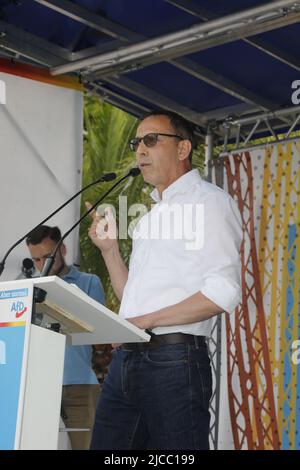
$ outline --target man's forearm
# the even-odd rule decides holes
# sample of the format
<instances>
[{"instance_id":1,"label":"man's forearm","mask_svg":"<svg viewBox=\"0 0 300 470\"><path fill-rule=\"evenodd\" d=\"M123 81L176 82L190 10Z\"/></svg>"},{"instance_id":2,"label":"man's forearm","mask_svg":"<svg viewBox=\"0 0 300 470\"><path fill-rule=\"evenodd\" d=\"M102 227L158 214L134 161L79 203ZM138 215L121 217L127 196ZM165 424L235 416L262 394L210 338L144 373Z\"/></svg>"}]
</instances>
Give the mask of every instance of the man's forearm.
<instances>
[{"instance_id":1,"label":"man's forearm","mask_svg":"<svg viewBox=\"0 0 300 470\"><path fill-rule=\"evenodd\" d=\"M102 252L102 255L107 267L109 274L112 286L115 293L119 300L121 301L123 295L123 291L128 278L128 270L120 253L118 245L117 246L107 251Z\"/></svg>"},{"instance_id":2,"label":"man's forearm","mask_svg":"<svg viewBox=\"0 0 300 470\"><path fill-rule=\"evenodd\" d=\"M180 302L150 313L143 315L130 318L126 319L141 329L152 329L157 327L193 323L206 320L217 314L222 312L223 310L200 292L195 294Z\"/></svg>"}]
</instances>

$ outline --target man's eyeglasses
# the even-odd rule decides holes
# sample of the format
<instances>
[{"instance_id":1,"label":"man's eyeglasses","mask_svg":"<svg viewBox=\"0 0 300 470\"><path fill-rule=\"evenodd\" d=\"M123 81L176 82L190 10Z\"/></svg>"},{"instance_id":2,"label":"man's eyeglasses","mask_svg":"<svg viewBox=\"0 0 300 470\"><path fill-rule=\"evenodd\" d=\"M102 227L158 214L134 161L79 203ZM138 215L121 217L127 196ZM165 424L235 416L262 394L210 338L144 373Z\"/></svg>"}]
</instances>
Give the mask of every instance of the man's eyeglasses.
<instances>
[{"instance_id":1,"label":"man's eyeglasses","mask_svg":"<svg viewBox=\"0 0 300 470\"><path fill-rule=\"evenodd\" d=\"M129 146L131 150L136 152L141 141L143 141L144 145L149 148L154 147L157 143L159 135L160 136L164 136L169 137L176 138L180 140L184 140L183 137L174 134L160 133L149 133L144 136L139 138L137 137L130 140L129 145Z\"/></svg>"}]
</instances>

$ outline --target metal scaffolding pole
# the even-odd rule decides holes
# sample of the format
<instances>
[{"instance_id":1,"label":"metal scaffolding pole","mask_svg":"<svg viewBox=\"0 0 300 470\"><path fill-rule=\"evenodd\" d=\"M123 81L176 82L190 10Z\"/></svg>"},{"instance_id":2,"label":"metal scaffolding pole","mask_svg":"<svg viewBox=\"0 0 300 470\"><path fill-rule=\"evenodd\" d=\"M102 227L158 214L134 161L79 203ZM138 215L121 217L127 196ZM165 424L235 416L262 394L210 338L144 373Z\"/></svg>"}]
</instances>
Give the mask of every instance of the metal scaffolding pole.
<instances>
[{"instance_id":1,"label":"metal scaffolding pole","mask_svg":"<svg viewBox=\"0 0 300 470\"><path fill-rule=\"evenodd\" d=\"M205 164L204 175L206 180L209 176L209 173L210 163L213 157L214 139L214 135L211 126L208 126L207 131L207 133L205 139Z\"/></svg>"}]
</instances>

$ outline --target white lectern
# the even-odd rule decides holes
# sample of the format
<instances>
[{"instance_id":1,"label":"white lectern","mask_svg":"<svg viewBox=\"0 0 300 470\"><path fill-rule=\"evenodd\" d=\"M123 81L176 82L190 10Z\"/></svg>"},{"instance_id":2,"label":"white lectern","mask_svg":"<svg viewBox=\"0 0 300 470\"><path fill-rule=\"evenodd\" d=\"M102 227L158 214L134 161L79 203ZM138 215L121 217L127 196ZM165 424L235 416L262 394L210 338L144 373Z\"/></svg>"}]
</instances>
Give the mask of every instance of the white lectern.
<instances>
[{"instance_id":1,"label":"white lectern","mask_svg":"<svg viewBox=\"0 0 300 470\"><path fill-rule=\"evenodd\" d=\"M0 283L0 449L57 449L64 360L64 352L66 340L72 345L135 342L149 341L150 336L114 313L88 296L76 286L68 284L56 276L42 278L37 278ZM33 296L35 286L43 289L46 293L45 302L34 306L37 317L42 311L45 319L40 327L32 323ZM42 326L50 319L61 324L61 332L58 333Z\"/></svg>"}]
</instances>

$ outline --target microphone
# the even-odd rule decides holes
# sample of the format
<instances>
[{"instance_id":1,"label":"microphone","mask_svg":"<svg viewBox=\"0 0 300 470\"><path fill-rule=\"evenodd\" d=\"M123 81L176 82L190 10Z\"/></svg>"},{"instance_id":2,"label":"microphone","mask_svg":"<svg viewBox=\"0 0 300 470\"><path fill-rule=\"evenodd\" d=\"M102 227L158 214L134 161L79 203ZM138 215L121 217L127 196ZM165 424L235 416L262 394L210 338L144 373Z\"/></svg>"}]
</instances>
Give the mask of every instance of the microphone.
<instances>
[{"instance_id":1,"label":"microphone","mask_svg":"<svg viewBox=\"0 0 300 470\"><path fill-rule=\"evenodd\" d=\"M133 176L134 177L139 175L141 171L138 167L135 167L131 169L126 177L131 176Z\"/></svg>"},{"instance_id":2,"label":"microphone","mask_svg":"<svg viewBox=\"0 0 300 470\"><path fill-rule=\"evenodd\" d=\"M114 184L97 202L93 204L89 210L85 212L77 222L65 233L57 244L51 256L46 259L43 269L41 273L41 277L48 276L51 269L54 263L55 257L58 251L64 240L76 227L76 226L80 224L82 220L94 210L99 204L101 202L105 199L107 195L111 193L114 189L116 187L127 178L131 176L134 177L140 175L140 169L136 167L131 169L128 173Z\"/></svg>"},{"instance_id":3,"label":"microphone","mask_svg":"<svg viewBox=\"0 0 300 470\"><path fill-rule=\"evenodd\" d=\"M22 264L22 272L25 276L27 278L32 278L32 276L35 271L35 267L33 262L32 259L28 258L24 258Z\"/></svg>"},{"instance_id":4,"label":"microphone","mask_svg":"<svg viewBox=\"0 0 300 470\"><path fill-rule=\"evenodd\" d=\"M86 186L80 190L59 207L47 217L38 224L15 243L12 246L6 253L4 257L0 263L0 277L4 269L6 260L9 255L13 249L19 245L31 232L41 225L42 225L67 205L74 199L79 195L94 185L103 182L113 181L117 177L116 173L108 173L103 175L99 178Z\"/></svg>"}]
</instances>

